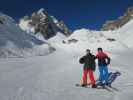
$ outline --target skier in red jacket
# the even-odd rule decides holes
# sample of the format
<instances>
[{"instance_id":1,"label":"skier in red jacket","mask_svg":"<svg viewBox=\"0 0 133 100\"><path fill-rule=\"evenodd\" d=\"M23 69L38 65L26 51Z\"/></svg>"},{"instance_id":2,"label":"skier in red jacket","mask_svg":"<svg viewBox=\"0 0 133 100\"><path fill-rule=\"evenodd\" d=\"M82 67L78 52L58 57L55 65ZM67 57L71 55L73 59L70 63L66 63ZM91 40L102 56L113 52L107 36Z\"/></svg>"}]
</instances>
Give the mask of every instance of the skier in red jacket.
<instances>
[{"instance_id":1,"label":"skier in red jacket","mask_svg":"<svg viewBox=\"0 0 133 100\"><path fill-rule=\"evenodd\" d=\"M98 63L100 75L99 80L103 86L104 84L107 85L108 85L108 73L109 75L108 70L108 66L110 63L110 59L106 53L102 51L104 50L101 48L96 49L98 50L98 52L96 56L96 59L98 59Z\"/></svg>"}]
</instances>

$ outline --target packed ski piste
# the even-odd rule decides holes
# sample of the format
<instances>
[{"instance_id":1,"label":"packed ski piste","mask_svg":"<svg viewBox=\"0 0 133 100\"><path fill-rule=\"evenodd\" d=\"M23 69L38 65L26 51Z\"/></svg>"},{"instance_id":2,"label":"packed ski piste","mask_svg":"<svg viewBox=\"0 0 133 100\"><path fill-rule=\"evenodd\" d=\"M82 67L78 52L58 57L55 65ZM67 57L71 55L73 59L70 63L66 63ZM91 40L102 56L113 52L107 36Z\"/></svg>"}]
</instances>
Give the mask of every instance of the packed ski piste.
<instances>
[{"instance_id":1,"label":"packed ski piste","mask_svg":"<svg viewBox=\"0 0 133 100\"><path fill-rule=\"evenodd\" d=\"M5 19L0 23L0 100L132 100L133 96L133 60L133 20L131 19L128 23L124 25L120 28L113 31L98 31L86 29L81 29L75 30L68 38L59 31L56 35L49 39L45 40L40 33L34 35L21 30L19 26L14 23L14 21L11 17L1 14ZM27 27L26 23L22 22L23 27Z\"/></svg>"}]
</instances>

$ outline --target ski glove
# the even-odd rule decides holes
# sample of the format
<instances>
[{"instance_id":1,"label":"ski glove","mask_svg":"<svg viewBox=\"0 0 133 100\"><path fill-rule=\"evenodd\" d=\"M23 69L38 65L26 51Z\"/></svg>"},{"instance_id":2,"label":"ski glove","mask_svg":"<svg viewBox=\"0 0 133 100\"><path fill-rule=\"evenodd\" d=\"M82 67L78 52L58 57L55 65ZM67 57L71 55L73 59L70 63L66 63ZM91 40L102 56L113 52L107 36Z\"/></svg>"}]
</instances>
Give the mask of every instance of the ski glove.
<instances>
[{"instance_id":1,"label":"ski glove","mask_svg":"<svg viewBox=\"0 0 133 100\"><path fill-rule=\"evenodd\" d=\"M82 58L84 57L80 58L79 62L80 64L84 64L84 58Z\"/></svg>"}]
</instances>

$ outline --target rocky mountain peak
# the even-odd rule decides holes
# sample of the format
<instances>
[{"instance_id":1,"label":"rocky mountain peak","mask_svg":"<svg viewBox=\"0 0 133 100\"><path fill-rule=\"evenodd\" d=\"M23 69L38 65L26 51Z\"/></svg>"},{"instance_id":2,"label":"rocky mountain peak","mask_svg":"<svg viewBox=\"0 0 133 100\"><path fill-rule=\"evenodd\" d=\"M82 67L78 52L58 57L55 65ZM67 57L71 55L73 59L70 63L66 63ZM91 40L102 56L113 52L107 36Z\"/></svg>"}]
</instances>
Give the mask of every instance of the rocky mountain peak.
<instances>
[{"instance_id":1,"label":"rocky mountain peak","mask_svg":"<svg viewBox=\"0 0 133 100\"><path fill-rule=\"evenodd\" d=\"M33 28L34 28L34 32L35 34L40 33L44 36L45 40L46 39L52 38L51 37L56 35L57 32L60 32L67 36L71 34L71 33L70 31L64 23L63 21L59 21L54 17L49 15L47 11L45 11L42 7L39 11L32 13L32 14L31 16L27 16L21 19L20 24L22 21L23 23L26 18L26 22L28 19L28 25L26 26L29 26ZM21 28L21 23L20 26Z\"/></svg>"},{"instance_id":2,"label":"rocky mountain peak","mask_svg":"<svg viewBox=\"0 0 133 100\"><path fill-rule=\"evenodd\" d=\"M101 30L113 30L117 29L121 27L131 20L133 17L133 7L129 7L126 11L123 16L121 16L117 19L116 20L112 20L106 21L106 22L103 26Z\"/></svg>"}]
</instances>

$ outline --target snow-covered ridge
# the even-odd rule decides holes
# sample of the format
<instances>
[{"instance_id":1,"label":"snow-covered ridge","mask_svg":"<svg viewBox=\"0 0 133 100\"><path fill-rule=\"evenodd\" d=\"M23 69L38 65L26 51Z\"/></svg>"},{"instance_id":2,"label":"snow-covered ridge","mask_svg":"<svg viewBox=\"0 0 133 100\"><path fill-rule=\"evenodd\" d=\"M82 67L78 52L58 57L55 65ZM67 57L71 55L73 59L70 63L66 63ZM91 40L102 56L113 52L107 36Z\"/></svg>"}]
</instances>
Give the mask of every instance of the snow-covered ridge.
<instances>
[{"instance_id":1,"label":"snow-covered ridge","mask_svg":"<svg viewBox=\"0 0 133 100\"><path fill-rule=\"evenodd\" d=\"M131 49L132 47L133 49L133 20L130 21L120 29L117 30L117 31L119 34L119 40L121 40L121 42L126 45L127 45L127 47Z\"/></svg>"},{"instance_id":2,"label":"snow-covered ridge","mask_svg":"<svg viewBox=\"0 0 133 100\"><path fill-rule=\"evenodd\" d=\"M103 24L103 26L101 30L107 30L105 31L110 30L114 30L120 28L126 24L132 19L133 19L133 6L129 7L128 8L123 15L119 17L119 18L115 20L108 21L107 20L105 24Z\"/></svg>"},{"instance_id":3,"label":"snow-covered ridge","mask_svg":"<svg viewBox=\"0 0 133 100\"><path fill-rule=\"evenodd\" d=\"M89 48L93 50L93 52L94 50L95 52L98 47L101 47L108 51L116 50L118 51L128 49L130 48L131 50L133 47L133 20L130 20L129 22L122 27L116 30L112 31L97 31L86 29L82 28L84 29L79 29L74 31L73 34L64 41L64 44L69 46L70 47L75 49L73 50L80 52L84 52L85 50L85 49Z\"/></svg>"},{"instance_id":4,"label":"snow-covered ridge","mask_svg":"<svg viewBox=\"0 0 133 100\"><path fill-rule=\"evenodd\" d=\"M10 17L1 13L0 14L0 57L7 57L12 56L10 57L15 56L16 58L16 56L20 57L25 56L40 55L44 55L48 53L49 51L49 46L48 44L43 42L44 41L39 40L35 37L31 35L26 33L23 31L17 26L15 21Z\"/></svg>"}]
</instances>

